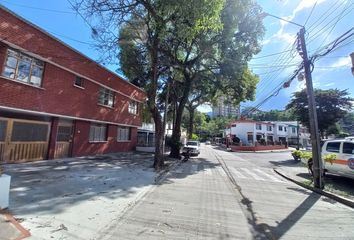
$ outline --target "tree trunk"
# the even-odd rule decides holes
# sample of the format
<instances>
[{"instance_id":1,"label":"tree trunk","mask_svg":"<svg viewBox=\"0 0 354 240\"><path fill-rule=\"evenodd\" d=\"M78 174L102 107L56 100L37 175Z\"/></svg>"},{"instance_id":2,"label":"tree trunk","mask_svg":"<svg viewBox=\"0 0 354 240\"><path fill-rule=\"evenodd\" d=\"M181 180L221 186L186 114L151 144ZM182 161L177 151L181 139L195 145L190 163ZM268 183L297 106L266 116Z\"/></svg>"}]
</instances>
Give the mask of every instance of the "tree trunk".
<instances>
[{"instance_id":1,"label":"tree trunk","mask_svg":"<svg viewBox=\"0 0 354 240\"><path fill-rule=\"evenodd\" d=\"M189 119L188 134L188 138L191 139L192 137L193 132L194 128L194 118L195 108L194 108L190 106L189 108L188 106L189 115Z\"/></svg>"},{"instance_id":2,"label":"tree trunk","mask_svg":"<svg viewBox=\"0 0 354 240\"><path fill-rule=\"evenodd\" d=\"M180 152L181 144L180 140L181 136L181 126L183 111L188 99L188 98L192 83L192 78L189 77L188 73L184 73L185 82L184 86L183 95L177 108L176 114L175 125L173 129L173 130L171 138L171 148L170 157L175 158L180 158Z\"/></svg>"},{"instance_id":3,"label":"tree trunk","mask_svg":"<svg viewBox=\"0 0 354 240\"><path fill-rule=\"evenodd\" d=\"M164 168L163 147L163 143L164 129L162 123L161 115L157 107L156 97L158 88L158 54L157 50L159 45L158 35L155 34L152 47L149 49L151 57L151 86L148 91L148 95L149 97L147 102L149 109L152 114L154 120L155 126L155 151L154 162L153 167L157 170Z\"/></svg>"},{"instance_id":4,"label":"tree trunk","mask_svg":"<svg viewBox=\"0 0 354 240\"><path fill-rule=\"evenodd\" d=\"M164 165L163 151L163 138L164 134L161 116L160 115L157 109L155 109L153 116L155 124L155 151L154 162L153 167L157 170L162 169Z\"/></svg>"}]
</instances>

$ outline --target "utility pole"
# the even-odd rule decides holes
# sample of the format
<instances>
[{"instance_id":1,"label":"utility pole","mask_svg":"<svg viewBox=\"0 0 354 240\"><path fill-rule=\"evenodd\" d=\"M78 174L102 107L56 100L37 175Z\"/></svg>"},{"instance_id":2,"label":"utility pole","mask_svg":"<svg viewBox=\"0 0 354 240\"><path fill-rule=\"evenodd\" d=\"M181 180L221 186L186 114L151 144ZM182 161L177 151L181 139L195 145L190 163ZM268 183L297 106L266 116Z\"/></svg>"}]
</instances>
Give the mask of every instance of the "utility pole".
<instances>
[{"instance_id":1,"label":"utility pole","mask_svg":"<svg viewBox=\"0 0 354 240\"><path fill-rule=\"evenodd\" d=\"M320 140L318 128L318 123L315 100L313 90L312 78L311 73L311 63L308 58L305 40L305 29L303 26L298 34L301 48L301 52L300 54L303 59L304 63L305 76L307 93L308 97L309 113L310 128L312 149L313 170L314 178L314 186L317 188L323 189L324 185L323 178L323 170L321 156Z\"/></svg>"},{"instance_id":2,"label":"utility pole","mask_svg":"<svg viewBox=\"0 0 354 240\"><path fill-rule=\"evenodd\" d=\"M350 54L351 59L352 63L352 68L351 69L353 76L354 74L354 52Z\"/></svg>"}]
</instances>

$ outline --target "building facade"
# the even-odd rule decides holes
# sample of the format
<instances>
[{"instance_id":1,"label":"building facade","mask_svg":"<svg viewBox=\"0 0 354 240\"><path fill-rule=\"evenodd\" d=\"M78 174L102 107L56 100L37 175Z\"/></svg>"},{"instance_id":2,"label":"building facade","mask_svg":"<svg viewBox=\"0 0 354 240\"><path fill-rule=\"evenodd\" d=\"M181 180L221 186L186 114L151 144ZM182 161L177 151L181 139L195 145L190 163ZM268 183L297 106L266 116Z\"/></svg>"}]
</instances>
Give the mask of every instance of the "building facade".
<instances>
[{"instance_id":1,"label":"building facade","mask_svg":"<svg viewBox=\"0 0 354 240\"><path fill-rule=\"evenodd\" d=\"M232 139L232 137L236 137L240 139L241 143L247 145L252 145L256 142L262 140L260 139L264 139L269 142L270 141L275 141L274 136L274 124L269 122L262 122L251 120L239 120L230 124L228 128L225 130L227 135L229 135Z\"/></svg>"},{"instance_id":2,"label":"building facade","mask_svg":"<svg viewBox=\"0 0 354 240\"><path fill-rule=\"evenodd\" d=\"M299 141L300 147L306 147L310 145L310 136L307 129L301 125L297 125L297 121L287 122L266 122L250 120L239 120L232 123L224 130L225 136L234 137L238 137L243 144L248 145L252 145L256 142L261 142L263 138L265 142L270 142L287 143L290 145L297 146L297 141Z\"/></svg>"},{"instance_id":3,"label":"building facade","mask_svg":"<svg viewBox=\"0 0 354 240\"><path fill-rule=\"evenodd\" d=\"M226 97L222 96L218 99L218 101L217 105L212 107L212 115L213 117L230 116L239 116L240 114L240 106L238 105L234 105L226 103L224 102L227 100Z\"/></svg>"},{"instance_id":4,"label":"building facade","mask_svg":"<svg viewBox=\"0 0 354 240\"><path fill-rule=\"evenodd\" d=\"M12 162L80 156L102 153L134 150L136 144L137 134L137 129L141 124L139 113L139 107L145 99L145 93L141 90L49 34L43 30L8 10L0 6L0 64L1 68L0 81L0 162Z\"/></svg>"}]
</instances>

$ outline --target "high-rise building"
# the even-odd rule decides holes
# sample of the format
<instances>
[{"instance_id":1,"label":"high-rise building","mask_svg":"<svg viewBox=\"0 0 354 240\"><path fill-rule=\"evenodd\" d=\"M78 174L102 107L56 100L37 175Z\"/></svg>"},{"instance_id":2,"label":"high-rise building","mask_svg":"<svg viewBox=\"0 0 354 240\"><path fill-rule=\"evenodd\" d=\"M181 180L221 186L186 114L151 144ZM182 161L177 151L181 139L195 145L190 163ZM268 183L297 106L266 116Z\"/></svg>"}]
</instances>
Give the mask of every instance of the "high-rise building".
<instances>
[{"instance_id":1,"label":"high-rise building","mask_svg":"<svg viewBox=\"0 0 354 240\"><path fill-rule=\"evenodd\" d=\"M241 106L228 103L227 102L227 97L223 96L220 96L218 100L217 105L213 106L212 109L213 117L226 116L239 116L240 114L240 107Z\"/></svg>"}]
</instances>

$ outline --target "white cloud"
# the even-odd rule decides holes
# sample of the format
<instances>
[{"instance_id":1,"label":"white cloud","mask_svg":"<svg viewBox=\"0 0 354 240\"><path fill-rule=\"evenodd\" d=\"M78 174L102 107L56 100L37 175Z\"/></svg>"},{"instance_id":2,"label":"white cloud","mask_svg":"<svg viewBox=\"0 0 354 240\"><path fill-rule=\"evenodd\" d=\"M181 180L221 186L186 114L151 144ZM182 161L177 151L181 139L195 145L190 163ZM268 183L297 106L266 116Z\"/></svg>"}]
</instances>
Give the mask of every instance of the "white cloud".
<instances>
[{"instance_id":1,"label":"white cloud","mask_svg":"<svg viewBox=\"0 0 354 240\"><path fill-rule=\"evenodd\" d=\"M349 57L344 57L340 58L335 62L330 65L330 67L335 68L346 67L350 67L352 65L351 60L352 59L348 56Z\"/></svg>"},{"instance_id":2,"label":"white cloud","mask_svg":"<svg viewBox=\"0 0 354 240\"><path fill-rule=\"evenodd\" d=\"M296 15L299 12L303 10L308 8L312 8L317 1L317 5L318 5L326 1L327 0L302 0L299 4L294 10L292 14L291 19L293 19Z\"/></svg>"},{"instance_id":3,"label":"white cloud","mask_svg":"<svg viewBox=\"0 0 354 240\"><path fill-rule=\"evenodd\" d=\"M291 15L282 17L284 19L288 21L292 21L295 18L296 14L300 12L305 9L312 8L317 1L317 5L318 5L326 1L327 0L302 0L293 11ZM285 26L287 26L288 22L281 20L279 20L281 26L279 30L275 35L274 37L278 38L279 40L287 42L289 44L295 43L294 42L296 37L295 35L284 32Z\"/></svg>"},{"instance_id":4,"label":"white cloud","mask_svg":"<svg viewBox=\"0 0 354 240\"><path fill-rule=\"evenodd\" d=\"M336 84L334 83L328 83L323 85L326 87L334 86Z\"/></svg>"},{"instance_id":5,"label":"white cloud","mask_svg":"<svg viewBox=\"0 0 354 240\"><path fill-rule=\"evenodd\" d=\"M266 39L261 42L261 45L264 46L270 43L271 42L271 38L267 39Z\"/></svg>"}]
</instances>

